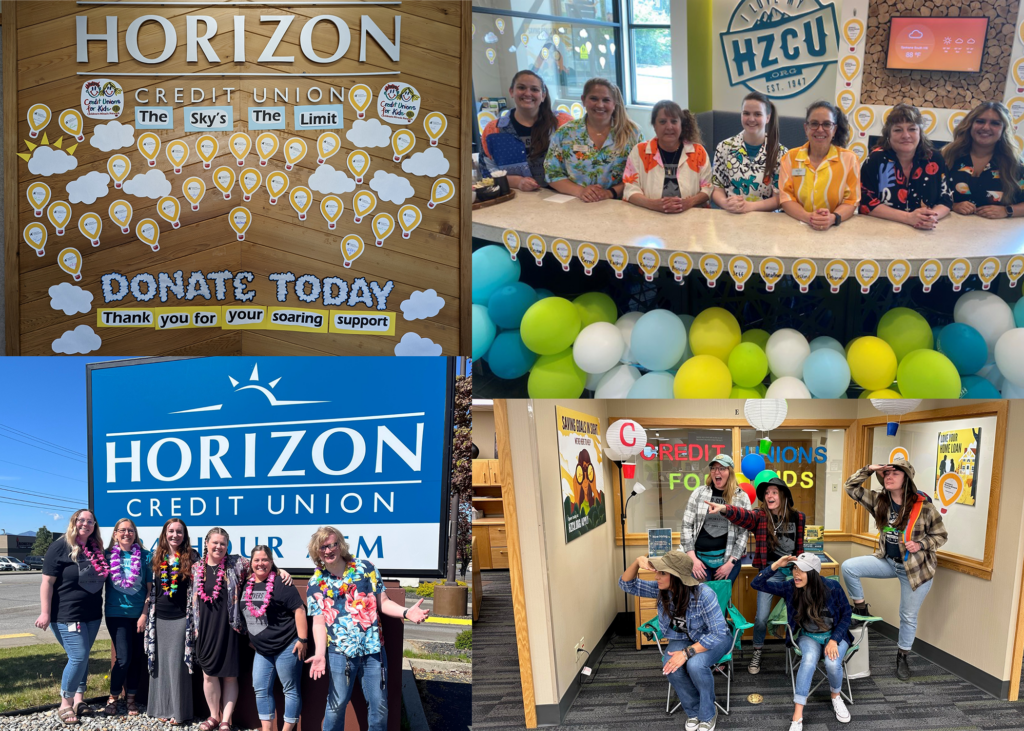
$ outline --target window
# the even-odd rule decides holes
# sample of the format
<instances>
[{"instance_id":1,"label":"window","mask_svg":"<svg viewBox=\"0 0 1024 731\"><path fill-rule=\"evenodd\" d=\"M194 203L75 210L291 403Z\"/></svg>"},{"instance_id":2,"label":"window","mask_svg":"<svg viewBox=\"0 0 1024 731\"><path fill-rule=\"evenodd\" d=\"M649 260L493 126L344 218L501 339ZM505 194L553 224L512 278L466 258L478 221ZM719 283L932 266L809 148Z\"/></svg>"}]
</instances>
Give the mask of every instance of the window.
<instances>
[{"instance_id":1,"label":"window","mask_svg":"<svg viewBox=\"0 0 1024 731\"><path fill-rule=\"evenodd\" d=\"M660 100L672 98L671 36L669 27L670 17L670 0L629 0L629 34L631 49L632 102L636 104L654 104Z\"/></svg>"}]
</instances>

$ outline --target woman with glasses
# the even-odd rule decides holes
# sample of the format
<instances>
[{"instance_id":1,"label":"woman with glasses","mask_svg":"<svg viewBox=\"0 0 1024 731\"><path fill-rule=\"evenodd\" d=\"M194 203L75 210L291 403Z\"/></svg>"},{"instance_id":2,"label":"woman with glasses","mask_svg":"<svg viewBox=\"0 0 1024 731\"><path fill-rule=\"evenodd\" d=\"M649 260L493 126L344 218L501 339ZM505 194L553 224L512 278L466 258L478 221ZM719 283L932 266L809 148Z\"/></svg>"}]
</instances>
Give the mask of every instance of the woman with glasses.
<instances>
[{"instance_id":1,"label":"woman with glasses","mask_svg":"<svg viewBox=\"0 0 1024 731\"><path fill-rule=\"evenodd\" d=\"M837 226L854 215L860 197L859 164L855 153L845 148L850 136L849 122L840 108L826 101L818 101L809 106L806 113L804 127L807 143L791 150L783 157L780 170L780 200L782 208L788 215L818 231L824 231Z\"/></svg>"},{"instance_id":2,"label":"woman with glasses","mask_svg":"<svg viewBox=\"0 0 1024 731\"><path fill-rule=\"evenodd\" d=\"M739 488L735 476L733 459L725 454L718 454L710 463L709 472L704 485L699 487L691 494L683 516L680 543L681 548L693 561L693 576L700 581L723 580L734 582L740 571L742 559L746 552L749 531L732 523L722 514L709 512L708 503L731 505L747 510L752 506L745 492Z\"/></svg>"},{"instance_id":3,"label":"woman with glasses","mask_svg":"<svg viewBox=\"0 0 1024 731\"><path fill-rule=\"evenodd\" d=\"M105 613L106 626L115 650L115 663L110 672L110 690L104 713L110 717L118 714L117 702L123 688L126 694L126 709L129 716L140 715L135 700L143 654L142 644L152 589L151 553L144 549L135 524L130 518L123 518L116 523L108 548L107 557L110 572L106 582Z\"/></svg>"},{"instance_id":4,"label":"woman with glasses","mask_svg":"<svg viewBox=\"0 0 1024 731\"><path fill-rule=\"evenodd\" d=\"M102 589L109 572L103 549L100 529L91 510L81 508L71 516L66 532L52 543L45 553L40 591L41 612L34 625L41 629L50 628L67 655L68 661L61 677L61 700L57 716L65 725L78 724L81 714L89 709L83 698L87 687L89 655L102 620Z\"/></svg>"},{"instance_id":5,"label":"woman with glasses","mask_svg":"<svg viewBox=\"0 0 1024 731\"><path fill-rule=\"evenodd\" d=\"M898 579L901 589L896 677L904 682L911 677L908 659L916 634L917 616L930 589L937 567L937 550L947 541L947 533L940 514L926 493L918 491L914 482L914 467L901 456L897 456L892 464L884 465L874 464L860 469L846 481L845 490L851 498L868 509L880 529L878 543L874 554L850 558L842 564L842 571L856 615L870 616L861 582L861 578ZM864 486L873 473L883 489L878 493Z\"/></svg>"},{"instance_id":6,"label":"woman with glasses","mask_svg":"<svg viewBox=\"0 0 1024 731\"><path fill-rule=\"evenodd\" d=\"M422 623L430 612L421 609L422 599L408 609L389 599L379 574L371 562L352 557L340 531L330 526L320 528L312 535L307 552L317 568L308 583L307 596L308 614L313 617L314 656L305 661L310 664L310 678L317 679L326 674L330 683L327 707L322 726L323 731L343 731L347 706L356 683L360 683L367 703L368 731L383 731L387 728L386 657L379 619L381 614Z\"/></svg>"},{"instance_id":7,"label":"woman with glasses","mask_svg":"<svg viewBox=\"0 0 1024 731\"><path fill-rule=\"evenodd\" d=\"M1013 124L1008 110L1004 104L997 102L983 102L968 113L956 127L952 141L943 148L942 153L950 172L952 188L953 210L962 215L975 215L991 219L1009 218L1024 214L1024 171L1020 159L1021 151L1015 142Z\"/></svg>"}]
</instances>

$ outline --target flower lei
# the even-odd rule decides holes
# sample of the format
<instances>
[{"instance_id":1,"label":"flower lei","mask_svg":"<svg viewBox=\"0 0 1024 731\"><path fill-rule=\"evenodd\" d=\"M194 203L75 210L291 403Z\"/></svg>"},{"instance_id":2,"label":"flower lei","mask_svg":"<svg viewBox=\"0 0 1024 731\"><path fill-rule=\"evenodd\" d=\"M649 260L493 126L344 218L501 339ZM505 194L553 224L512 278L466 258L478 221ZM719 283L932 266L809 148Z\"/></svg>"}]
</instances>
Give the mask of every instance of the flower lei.
<instances>
[{"instance_id":1,"label":"flower lei","mask_svg":"<svg viewBox=\"0 0 1024 731\"><path fill-rule=\"evenodd\" d=\"M111 572L109 567L106 563L102 552L95 552L91 551L87 543L82 545L84 553L95 570L101 577L106 578Z\"/></svg>"},{"instance_id":2,"label":"flower lei","mask_svg":"<svg viewBox=\"0 0 1024 731\"><path fill-rule=\"evenodd\" d=\"M256 582L256 577L254 573L247 582L244 596L244 600L247 608L252 617L257 618L264 616L269 606L273 590L276 572L270 572L266 581L266 591L263 604L257 610L253 607L251 599L253 586Z\"/></svg>"},{"instance_id":3,"label":"flower lei","mask_svg":"<svg viewBox=\"0 0 1024 731\"><path fill-rule=\"evenodd\" d=\"M358 570L356 562L352 561L347 566L347 568L340 578L341 582L341 586L339 590L329 588L328 581L324 578L320 569L316 570L313 576L313 580L325 597L332 598L348 593L348 588L354 584Z\"/></svg>"},{"instance_id":4,"label":"flower lei","mask_svg":"<svg viewBox=\"0 0 1024 731\"><path fill-rule=\"evenodd\" d=\"M132 545L130 565L128 575L124 576L122 571L121 554L121 549L116 543L111 550L111 566L117 566L117 571L111 569L111 580L116 587L126 590L132 588L134 584L141 572L141 551L140 547L137 543Z\"/></svg>"},{"instance_id":5,"label":"flower lei","mask_svg":"<svg viewBox=\"0 0 1024 731\"><path fill-rule=\"evenodd\" d=\"M225 572L225 558L222 558L218 566L215 586L212 596L207 595L205 591L205 575L207 564L205 555L199 565L197 580L197 587L199 596L204 602L209 603L215 602L220 593L224 578Z\"/></svg>"},{"instance_id":6,"label":"flower lei","mask_svg":"<svg viewBox=\"0 0 1024 731\"><path fill-rule=\"evenodd\" d=\"M168 559L166 555L160 565L160 574L162 591L165 596L172 597L178 588L180 558L176 553L172 558Z\"/></svg>"}]
</instances>

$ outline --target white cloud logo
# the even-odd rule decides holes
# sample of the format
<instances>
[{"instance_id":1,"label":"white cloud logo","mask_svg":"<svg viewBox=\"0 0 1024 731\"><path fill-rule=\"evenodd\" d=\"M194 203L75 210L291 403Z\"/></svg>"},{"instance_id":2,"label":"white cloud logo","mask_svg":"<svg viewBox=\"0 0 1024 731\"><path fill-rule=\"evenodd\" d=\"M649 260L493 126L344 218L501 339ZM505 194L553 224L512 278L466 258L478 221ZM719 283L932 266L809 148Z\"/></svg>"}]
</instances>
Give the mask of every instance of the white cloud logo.
<instances>
[{"instance_id":1,"label":"white cloud logo","mask_svg":"<svg viewBox=\"0 0 1024 731\"><path fill-rule=\"evenodd\" d=\"M166 178L163 172L159 170L150 170L146 173L136 175L123 185L123 189L127 194L143 198L158 199L170 194L172 184Z\"/></svg>"},{"instance_id":2,"label":"white cloud logo","mask_svg":"<svg viewBox=\"0 0 1024 731\"><path fill-rule=\"evenodd\" d=\"M80 325L73 330L67 331L58 339L53 341L52 348L55 353L64 354L85 354L99 349L102 343L101 339L89 325Z\"/></svg>"},{"instance_id":3,"label":"white cloud logo","mask_svg":"<svg viewBox=\"0 0 1024 731\"><path fill-rule=\"evenodd\" d=\"M66 282L61 282L60 284L51 286L48 291L51 298L50 307L56 310L61 310L68 316L80 313L87 313L92 309L93 293Z\"/></svg>"},{"instance_id":4,"label":"white cloud logo","mask_svg":"<svg viewBox=\"0 0 1024 731\"><path fill-rule=\"evenodd\" d=\"M428 338L423 338L413 332L409 332L404 335L399 343L395 346L394 351L396 356L440 356L442 352L441 346L435 343Z\"/></svg>"},{"instance_id":5,"label":"white cloud logo","mask_svg":"<svg viewBox=\"0 0 1024 731\"><path fill-rule=\"evenodd\" d=\"M377 170L369 184L371 189L377 192L379 200L401 205L409 198L413 197L415 192L411 184L406 178L381 170Z\"/></svg>"},{"instance_id":6,"label":"white cloud logo","mask_svg":"<svg viewBox=\"0 0 1024 731\"><path fill-rule=\"evenodd\" d=\"M65 173L77 167L77 159L61 150L44 146L36 148L28 165L29 170L32 174L46 176Z\"/></svg>"},{"instance_id":7,"label":"white cloud logo","mask_svg":"<svg viewBox=\"0 0 1024 731\"><path fill-rule=\"evenodd\" d=\"M915 29L910 33L908 37L915 40L923 38L923 32Z\"/></svg>"},{"instance_id":8,"label":"white cloud logo","mask_svg":"<svg viewBox=\"0 0 1024 731\"><path fill-rule=\"evenodd\" d=\"M436 294L436 290L431 289L424 291L414 291L407 300L401 303L400 307L404 315L404 319L409 321L428 318L436 316L445 304L444 299Z\"/></svg>"},{"instance_id":9,"label":"white cloud logo","mask_svg":"<svg viewBox=\"0 0 1024 731\"><path fill-rule=\"evenodd\" d=\"M94 147L105 152L132 146L134 142L134 129L132 125L126 125L116 121L98 125L94 129L94 133L90 139L90 144Z\"/></svg>"},{"instance_id":10,"label":"white cloud logo","mask_svg":"<svg viewBox=\"0 0 1024 731\"><path fill-rule=\"evenodd\" d=\"M408 173L419 176L435 177L447 173L450 166L440 149L433 147L424 151L416 153L402 162L402 170Z\"/></svg>"},{"instance_id":11,"label":"white cloud logo","mask_svg":"<svg viewBox=\"0 0 1024 731\"><path fill-rule=\"evenodd\" d=\"M66 190L69 195L69 202L73 204L78 203L92 204L99 198L107 195L110 178L108 174L96 171L92 171L66 185Z\"/></svg>"},{"instance_id":12,"label":"white cloud logo","mask_svg":"<svg viewBox=\"0 0 1024 731\"><path fill-rule=\"evenodd\" d=\"M352 192L355 188L355 181L349 178L343 170L337 170L329 164L322 164L308 180L308 184L311 189L324 194L338 194Z\"/></svg>"},{"instance_id":13,"label":"white cloud logo","mask_svg":"<svg viewBox=\"0 0 1024 731\"><path fill-rule=\"evenodd\" d=\"M346 133L346 138L357 147L387 147L390 143L392 129L375 118L367 120L355 120L351 127Z\"/></svg>"}]
</instances>

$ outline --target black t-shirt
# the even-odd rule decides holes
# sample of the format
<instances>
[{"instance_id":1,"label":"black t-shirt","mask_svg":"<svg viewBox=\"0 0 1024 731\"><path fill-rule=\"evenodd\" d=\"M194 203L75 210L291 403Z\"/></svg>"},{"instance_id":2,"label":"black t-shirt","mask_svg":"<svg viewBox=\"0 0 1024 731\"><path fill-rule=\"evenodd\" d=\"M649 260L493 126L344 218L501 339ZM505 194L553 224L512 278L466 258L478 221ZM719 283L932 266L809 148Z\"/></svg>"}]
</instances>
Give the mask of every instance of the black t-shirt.
<instances>
[{"instance_id":1,"label":"black t-shirt","mask_svg":"<svg viewBox=\"0 0 1024 731\"><path fill-rule=\"evenodd\" d=\"M780 524L776 526L776 549L768 551L768 561L770 565L783 556L794 555L796 544L796 524L792 522L784 525ZM772 516L769 516L768 530L773 530Z\"/></svg>"},{"instance_id":2,"label":"black t-shirt","mask_svg":"<svg viewBox=\"0 0 1024 731\"><path fill-rule=\"evenodd\" d=\"M257 619L252 616L245 601L243 589L240 598L240 606L250 639L257 652L265 657L273 657L293 646L298 636L294 616L295 610L305 605L294 586L290 587L283 585L278 574L275 580L274 589L266 613ZM253 584L251 599L253 607L258 610L263 604L265 596L266 582L258 582Z\"/></svg>"},{"instance_id":3,"label":"black t-shirt","mask_svg":"<svg viewBox=\"0 0 1024 731\"><path fill-rule=\"evenodd\" d=\"M680 197L681 193L678 183L677 174L678 166L682 153L682 145L680 148L673 152L668 152L662 149L658 149L665 169L665 177L662 194L662 197Z\"/></svg>"},{"instance_id":4,"label":"black t-shirt","mask_svg":"<svg viewBox=\"0 0 1024 731\"><path fill-rule=\"evenodd\" d=\"M706 516L700 532L695 540L695 550L701 552L712 552L723 551L727 548L729 522L723 514L713 514L709 512ZM724 491L712 488L710 502L720 504L725 504Z\"/></svg>"},{"instance_id":5,"label":"black t-shirt","mask_svg":"<svg viewBox=\"0 0 1024 731\"><path fill-rule=\"evenodd\" d=\"M155 612L157 618L165 620L176 620L184 618L186 614L188 593L191 589L191 576L180 574L177 579L178 588L172 596L165 595L161 581L160 570L158 566L154 573L153 579L156 589L156 599ZM172 579L170 569L168 573L168 580ZM198 561L198 556L193 558Z\"/></svg>"},{"instance_id":6,"label":"black t-shirt","mask_svg":"<svg viewBox=\"0 0 1024 731\"><path fill-rule=\"evenodd\" d=\"M54 577L54 581L50 609L50 621L60 623L87 622L102 619L103 600L102 589L106 580L95 571L84 552L80 550L77 562L71 560L70 548L63 535L51 544L45 555L42 572L46 576ZM90 547L95 551L102 555L102 550Z\"/></svg>"},{"instance_id":7,"label":"black t-shirt","mask_svg":"<svg viewBox=\"0 0 1024 731\"><path fill-rule=\"evenodd\" d=\"M835 622L827 605L822 608L820 615L824 626L820 626L808 619L804 622L803 629L808 632L817 633L832 631Z\"/></svg>"},{"instance_id":8,"label":"black t-shirt","mask_svg":"<svg viewBox=\"0 0 1024 731\"><path fill-rule=\"evenodd\" d=\"M899 530L884 531L886 557L890 558L899 563L903 563L903 557L899 543ZM894 527L898 519L899 509L894 505L890 505L889 520L889 525Z\"/></svg>"}]
</instances>

